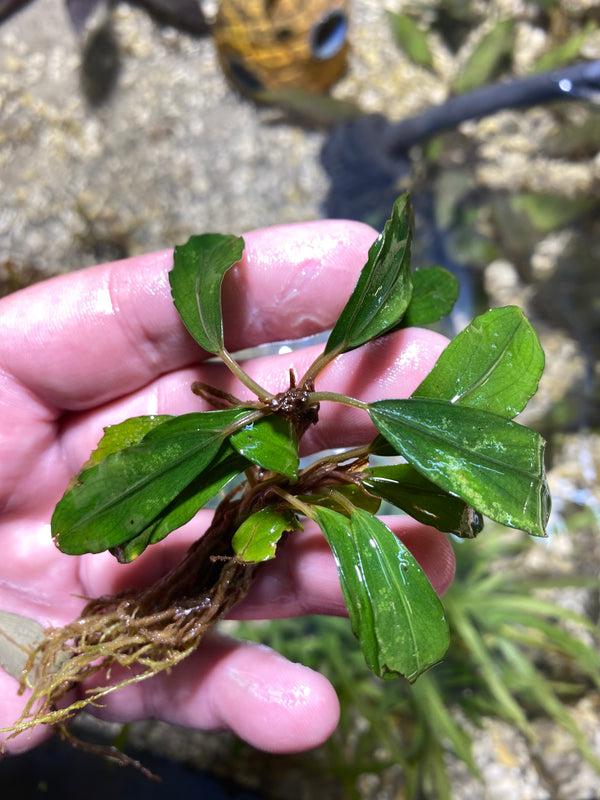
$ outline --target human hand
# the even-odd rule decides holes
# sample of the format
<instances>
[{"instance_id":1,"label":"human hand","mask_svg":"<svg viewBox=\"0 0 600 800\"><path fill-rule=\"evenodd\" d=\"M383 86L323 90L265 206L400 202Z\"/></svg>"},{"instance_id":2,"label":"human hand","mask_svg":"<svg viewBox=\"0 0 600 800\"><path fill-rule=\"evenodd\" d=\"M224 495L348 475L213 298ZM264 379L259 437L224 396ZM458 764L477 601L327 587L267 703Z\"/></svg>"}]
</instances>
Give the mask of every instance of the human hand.
<instances>
[{"instance_id":1,"label":"human hand","mask_svg":"<svg viewBox=\"0 0 600 800\"><path fill-rule=\"evenodd\" d=\"M131 565L120 565L109 553L76 557L61 554L50 539L52 509L101 436L103 427L134 415L203 411L209 407L189 390L193 381L202 381L244 398L244 390L222 364L209 363L186 331L171 300L167 276L173 253L165 251L67 274L0 300L0 545L0 609L33 618L45 626L65 625L79 614L87 598L150 584L181 558L186 549L208 526L211 512L203 511L179 532L153 546ZM105 697L105 705L92 711L103 718L122 721L154 717L189 727L231 730L255 746L278 753L312 748L325 740L336 726L340 708L331 685L319 674L262 647L210 633L193 656L168 672ZM322 221L247 233L244 259L225 275L223 296L226 343L230 351L317 333L332 326L353 287L376 233L360 223ZM285 543L274 562L263 566L247 597L233 610L235 618L260 619L316 613L346 614L332 554L319 531L309 524ZM447 342L431 331L407 329L341 356L320 374L317 389L343 392L367 401L409 395L429 371ZM386 520L417 557L437 591L443 593L454 573L453 552L445 536L408 518L394 517ZM364 413L323 402L318 423L303 438L304 452L369 442L376 432ZM258 383L275 393L287 389L290 366L301 376L321 348L309 345L292 353L254 357L243 366ZM18 683L0 669L0 727L7 727L19 717L24 701L16 692ZM7 751L16 753L32 746L47 734L44 728L8 740Z\"/></svg>"}]
</instances>

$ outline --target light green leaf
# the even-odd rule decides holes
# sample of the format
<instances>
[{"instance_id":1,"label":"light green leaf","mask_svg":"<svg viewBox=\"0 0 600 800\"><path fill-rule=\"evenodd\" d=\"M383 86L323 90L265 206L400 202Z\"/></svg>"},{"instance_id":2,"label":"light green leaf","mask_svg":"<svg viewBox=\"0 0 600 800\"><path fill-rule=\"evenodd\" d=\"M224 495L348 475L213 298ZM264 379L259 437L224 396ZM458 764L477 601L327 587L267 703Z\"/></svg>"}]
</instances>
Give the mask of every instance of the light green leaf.
<instances>
[{"instance_id":1,"label":"light green leaf","mask_svg":"<svg viewBox=\"0 0 600 800\"><path fill-rule=\"evenodd\" d=\"M391 530L376 517L358 508L349 518L328 508L314 506L314 515L334 554L344 598L355 635L359 640L369 668L382 678L398 673L413 681L423 672L442 659L449 645L449 633L442 605L419 564Z\"/></svg>"},{"instance_id":2,"label":"light green leaf","mask_svg":"<svg viewBox=\"0 0 600 800\"><path fill-rule=\"evenodd\" d=\"M413 291L412 297L403 321L403 327L428 325L434 323L450 313L458 297L459 291L459 284L457 279L450 271L438 266L418 269L412 273Z\"/></svg>"},{"instance_id":3,"label":"light green leaf","mask_svg":"<svg viewBox=\"0 0 600 800\"><path fill-rule=\"evenodd\" d=\"M191 237L186 244L175 248L173 269L168 273L174 303L187 329L202 348L215 354L223 350L223 335L221 301L221 286L224 275L242 256L245 241L240 237L218 234L205 234Z\"/></svg>"},{"instance_id":4,"label":"light green leaf","mask_svg":"<svg viewBox=\"0 0 600 800\"><path fill-rule=\"evenodd\" d=\"M148 415L129 418L120 423L104 427L104 434L96 448L91 454L86 466L91 466L98 463L107 456L122 449L139 443L150 430L173 418L172 415Z\"/></svg>"},{"instance_id":5,"label":"light green leaf","mask_svg":"<svg viewBox=\"0 0 600 800\"><path fill-rule=\"evenodd\" d=\"M418 471L445 490L458 496L482 513L505 525L527 531L533 535L544 536L550 509L550 496L544 473L544 440L535 432L503 417L473 408L466 408L440 401L421 398L412 398L407 400L389 400L372 403L369 407L371 418L378 429L388 440Z\"/></svg>"},{"instance_id":6,"label":"light green leaf","mask_svg":"<svg viewBox=\"0 0 600 800\"><path fill-rule=\"evenodd\" d=\"M112 453L91 468L84 470L56 506L51 522L51 530L59 549L68 554L79 555L121 546L141 533L165 510L174 499L212 463L223 442L222 429L250 413L247 408L189 414L173 418L152 429L138 444Z\"/></svg>"},{"instance_id":7,"label":"light green leaf","mask_svg":"<svg viewBox=\"0 0 600 800\"><path fill-rule=\"evenodd\" d=\"M236 450L251 462L266 469L278 472L292 479L297 477L299 462L297 437L291 421L274 414L266 416L238 431L230 437L231 444Z\"/></svg>"},{"instance_id":8,"label":"light green leaf","mask_svg":"<svg viewBox=\"0 0 600 800\"><path fill-rule=\"evenodd\" d=\"M109 549L120 563L129 563L134 560L150 545L155 544L191 520L195 514L232 480L249 466L249 462L233 450L227 441L221 447L220 451L208 467L180 493L149 525L134 538L122 545Z\"/></svg>"},{"instance_id":9,"label":"light green leaf","mask_svg":"<svg viewBox=\"0 0 600 800\"><path fill-rule=\"evenodd\" d=\"M537 389L544 366L544 354L534 330L519 308L510 306L491 310L477 317L457 336L448 344L432 370L411 396L444 400L457 404L481 409L510 418L521 412Z\"/></svg>"},{"instance_id":10,"label":"light green leaf","mask_svg":"<svg viewBox=\"0 0 600 800\"><path fill-rule=\"evenodd\" d=\"M367 470L361 482L368 490L391 503L419 521L445 532L452 533L462 538L473 538L483 529L483 521L479 513L460 498L447 492L427 479L409 464L395 464L386 466L374 467Z\"/></svg>"},{"instance_id":11,"label":"light green leaf","mask_svg":"<svg viewBox=\"0 0 600 800\"><path fill-rule=\"evenodd\" d=\"M509 18L497 22L481 39L475 47L469 58L453 84L453 90L458 93L472 90L492 80L496 75L501 64L506 58L511 56L514 50L516 32L515 19Z\"/></svg>"},{"instance_id":12,"label":"light green leaf","mask_svg":"<svg viewBox=\"0 0 600 800\"><path fill-rule=\"evenodd\" d=\"M408 195L404 194L395 201L391 217L386 224L382 233L370 248L368 258L350 298L337 321L329 337L324 352L337 354L351 350L393 329L399 325L411 299L412 287L410 272L410 249L412 237L412 212Z\"/></svg>"},{"instance_id":13,"label":"light green leaf","mask_svg":"<svg viewBox=\"0 0 600 800\"><path fill-rule=\"evenodd\" d=\"M413 18L407 15L388 11L387 15L390 21L393 33L398 44L412 62L417 65L429 69L433 69L433 57L429 44L427 32L421 28Z\"/></svg>"},{"instance_id":14,"label":"light green leaf","mask_svg":"<svg viewBox=\"0 0 600 800\"><path fill-rule=\"evenodd\" d=\"M294 513L289 510L279 510L274 506L268 506L247 517L236 531L232 540L233 549L237 557L248 563L259 563L275 558L277 545L282 536L285 532L302 528Z\"/></svg>"}]
</instances>

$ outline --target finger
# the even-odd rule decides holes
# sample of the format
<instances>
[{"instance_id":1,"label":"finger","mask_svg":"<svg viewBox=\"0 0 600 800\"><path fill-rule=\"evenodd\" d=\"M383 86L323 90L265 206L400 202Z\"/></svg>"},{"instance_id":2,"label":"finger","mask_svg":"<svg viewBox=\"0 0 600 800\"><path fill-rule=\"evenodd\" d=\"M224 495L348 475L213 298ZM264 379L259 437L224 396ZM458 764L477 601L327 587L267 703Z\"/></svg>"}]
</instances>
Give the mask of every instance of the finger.
<instances>
[{"instance_id":1,"label":"finger","mask_svg":"<svg viewBox=\"0 0 600 800\"><path fill-rule=\"evenodd\" d=\"M369 402L379 399L408 397L431 369L448 340L435 332L421 329L405 329L341 356L328 366L317 379L317 389L342 393ZM253 396L224 366L217 364L202 364L161 378L143 389L86 414L74 416L63 426L63 455L72 474L78 471L99 439L105 426L117 423L128 417L145 414L177 414L208 410L210 405L191 392L191 383L199 380L246 399ZM319 423L308 430L303 439L303 454L333 447L367 444L376 433L368 415L362 411L327 402L321 404ZM302 375L323 349L314 345L291 353L251 359L244 366L254 379L274 394L289 388L289 372L291 368L298 376Z\"/></svg>"},{"instance_id":2,"label":"finger","mask_svg":"<svg viewBox=\"0 0 600 800\"><path fill-rule=\"evenodd\" d=\"M168 673L162 673L149 680L126 687L103 699L104 707L96 712L104 718L125 722L140 719L155 718L187 727L208 730L230 730L256 748L277 753L300 752L317 746L325 741L336 727L339 717L339 703L333 687L322 675L300 664L293 664L270 648L221 637L213 634L206 637L195 653Z\"/></svg>"},{"instance_id":3,"label":"finger","mask_svg":"<svg viewBox=\"0 0 600 800\"><path fill-rule=\"evenodd\" d=\"M185 330L172 303L167 274L172 264L172 252L162 252L83 270L33 286L2 300L0 319L0 365L37 396L58 409L79 409L91 407L143 387L161 374L202 358L202 353ZM309 335L329 327L339 314L357 278L376 232L361 223L338 221L319 221L247 233L244 257L225 277L223 292L224 324L228 348L235 350L268 341Z\"/></svg>"}]
</instances>

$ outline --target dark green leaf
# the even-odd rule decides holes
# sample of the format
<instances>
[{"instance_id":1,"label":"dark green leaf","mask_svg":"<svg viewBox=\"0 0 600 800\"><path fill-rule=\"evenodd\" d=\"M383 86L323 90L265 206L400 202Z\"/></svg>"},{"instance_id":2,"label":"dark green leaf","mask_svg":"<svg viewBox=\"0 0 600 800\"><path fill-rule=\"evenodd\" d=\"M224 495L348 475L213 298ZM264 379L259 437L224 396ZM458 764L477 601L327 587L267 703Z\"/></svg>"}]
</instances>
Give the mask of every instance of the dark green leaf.
<instances>
[{"instance_id":1,"label":"dark green leaf","mask_svg":"<svg viewBox=\"0 0 600 800\"><path fill-rule=\"evenodd\" d=\"M428 397L484 410L510 418L521 412L537 389L544 366L544 354L534 330L519 308L509 306L490 310L474 319L443 351L433 369L415 391L412 397Z\"/></svg>"},{"instance_id":2,"label":"dark green leaf","mask_svg":"<svg viewBox=\"0 0 600 800\"><path fill-rule=\"evenodd\" d=\"M181 527L193 518L195 514L232 480L249 466L249 462L240 455L234 452L228 443L224 443L216 457L202 473L188 486L138 535L121 546L111 548L111 553L122 563L129 563L138 557L147 547L160 541L173 531Z\"/></svg>"},{"instance_id":3,"label":"dark green leaf","mask_svg":"<svg viewBox=\"0 0 600 800\"><path fill-rule=\"evenodd\" d=\"M221 286L224 275L229 268L239 261L243 253L244 243L241 237L218 234L205 234L191 237L186 244L175 248L173 269L169 273L169 277L174 303L187 329L194 338L205 350L217 354L223 347L223 335L221 305Z\"/></svg>"},{"instance_id":4,"label":"dark green leaf","mask_svg":"<svg viewBox=\"0 0 600 800\"><path fill-rule=\"evenodd\" d=\"M429 44L427 32L423 30L413 18L407 15L389 11L387 12L395 38L398 44L412 62L419 66L429 69L433 69L433 57Z\"/></svg>"},{"instance_id":5,"label":"dark green leaf","mask_svg":"<svg viewBox=\"0 0 600 800\"><path fill-rule=\"evenodd\" d=\"M301 528L295 515L289 510L280 511L274 506L268 506L249 516L236 531L232 540L233 551L242 560L249 563L258 563L270 560L275 557L277 545L284 532Z\"/></svg>"},{"instance_id":6,"label":"dark green leaf","mask_svg":"<svg viewBox=\"0 0 600 800\"><path fill-rule=\"evenodd\" d=\"M368 258L350 298L334 327L326 344L325 353L339 353L351 350L391 330L400 323L411 298L412 284L410 273L410 248L412 236L412 213L408 196L404 194L395 202L390 220L386 224L382 233L370 248Z\"/></svg>"},{"instance_id":7,"label":"dark green leaf","mask_svg":"<svg viewBox=\"0 0 600 800\"><path fill-rule=\"evenodd\" d=\"M297 436L292 422L276 415L268 415L238 431L230 437L231 444L241 454L250 461L266 469L278 472L290 478L297 478L299 461Z\"/></svg>"},{"instance_id":8,"label":"dark green leaf","mask_svg":"<svg viewBox=\"0 0 600 800\"><path fill-rule=\"evenodd\" d=\"M314 515L334 554L344 597L354 632L360 642L368 665L380 678L399 673L412 682L424 671L442 659L449 644L448 628L441 603L423 571L410 552L378 518L358 508L349 518L328 508L314 507Z\"/></svg>"},{"instance_id":9,"label":"dark green leaf","mask_svg":"<svg viewBox=\"0 0 600 800\"><path fill-rule=\"evenodd\" d=\"M503 61L512 55L515 45L515 19L509 18L497 22L480 40L453 84L453 90L458 93L469 91L476 88L493 79L496 75Z\"/></svg>"},{"instance_id":10,"label":"dark green leaf","mask_svg":"<svg viewBox=\"0 0 600 800\"><path fill-rule=\"evenodd\" d=\"M412 273L413 291L411 301L403 321L403 327L420 326L434 323L450 313L458 297L459 285L457 278L447 270L438 266L433 266L428 268L417 269Z\"/></svg>"},{"instance_id":11,"label":"dark green leaf","mask_svg":"<svg viewBox=\"0 0 600 800\"><path fill-rule=\"evenodd\" d=\"M474 538L482 529L483 521L479 513L461 499L447 492L427 479L409 464L396 464L387 466L374 467L367 470L361 482L368 490L406 512L419 521L445 532L452 533L463 538Z\"/></svg>"},{"instance_id":12,"label":"dark green leaf","mask_svg":"<svg viewBox=\"0 0 600 800\"><path fill-rule=\"evenodd\" d=\"M457 495L482 513L503 524L530 532L535 535L544 536L550 508L550 497L544 473L544 440L535 432L503 417L473 408L467 408L436 400L413 398L406 400L389 400L372 403L369 408L372 420L380 432L419 472L447 491Z\"/></svg>"},{"instance_id":13,"label":"dark green leaf","mask_svg":"<svg viewBox=\"0 0 600 800\"><path fill-rule=\"evenodd\" d=\"M79 475L76 484L66 492L55 508L51 523L52 533L63 552L75 555L118 547L140 534L161 514L178 495L210 465L220 449L223 439L222 429L248 414L248 410L232 409L231 410L189 414L173 418L152 429L138 444L113 453Z\"/></svg>"}]
</instances>

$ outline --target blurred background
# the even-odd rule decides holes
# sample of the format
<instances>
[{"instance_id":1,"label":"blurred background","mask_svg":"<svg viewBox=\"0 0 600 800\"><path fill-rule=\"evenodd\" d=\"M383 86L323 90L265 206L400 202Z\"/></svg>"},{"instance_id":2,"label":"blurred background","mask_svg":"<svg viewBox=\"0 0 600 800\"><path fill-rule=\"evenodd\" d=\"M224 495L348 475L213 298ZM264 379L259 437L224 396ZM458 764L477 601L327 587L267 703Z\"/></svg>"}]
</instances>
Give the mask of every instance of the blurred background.
<instances>
[{"instance_id":1,"label":"blurred background","mask_svg":"<svg viewBox=\"0 0 600 800\"><path fill-rule=\"evenodd\" d=\"M0 762L0 779L9 796L31 797L168 796L311 798L429 798L589 800L600 797L600 664L598 646L600 538L600 424L598 369L600 337L600 3L589 0L360 0L352 2L244 2L57 0L0 0L0 296L55 274L182 243L192 234L210 231L239 234L252 228L329 216L353 217L381 227L397 194L410 188L416 211L415 266L439 263L460 275L463 289L451 324L454 332L486 307L516 303L532 318L546 352L547 367L538 393L521 419L548 437L548 468L554 508L547 542L488 526L475 542L457 543L458 577L445 602L454 640L446 660L411 687L370 677L346 620L313 619L226 627L269 644L329 675L340 695L344 713L339 729L325 746L303 756L272 756L254 751L230 735L196 733L149 721L124 728L99 724L82 714L75 726L82 736L122 746L163 777L162 785L79 752L56 740L28 755Z\"/></svg>"}]
</instances>

